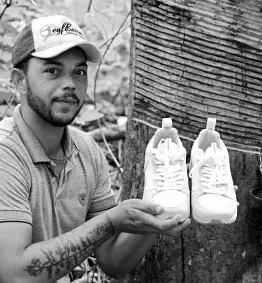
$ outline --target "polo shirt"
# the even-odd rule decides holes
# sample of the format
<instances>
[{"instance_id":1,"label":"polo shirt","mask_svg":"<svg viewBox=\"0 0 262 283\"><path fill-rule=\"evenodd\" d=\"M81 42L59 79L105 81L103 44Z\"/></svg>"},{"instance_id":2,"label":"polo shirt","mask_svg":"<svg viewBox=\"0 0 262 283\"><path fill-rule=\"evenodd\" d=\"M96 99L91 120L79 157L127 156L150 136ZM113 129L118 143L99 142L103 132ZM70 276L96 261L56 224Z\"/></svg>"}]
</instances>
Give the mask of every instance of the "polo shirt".
<instances>
[{"instance_id":1,"label":"polo shirt","mask_svg":"<svg viewBox=\"0 0 262 283\"><path fill-rule=\"evenodd\" d=\"M113 192L111 189L108 171L108 164L101 149L89 134L70 126L66 127L62 139L66 159L64 168L59 178L54 171L55 164L48 158L36 137L24 121L20 109L20 104L14 110L13 117L3 119L0 123L0 222L24 222L33 226L33 243L47 240L65 233L77 227L95 215L111 208L116 205Z\"/></svg>"}]
</instances>

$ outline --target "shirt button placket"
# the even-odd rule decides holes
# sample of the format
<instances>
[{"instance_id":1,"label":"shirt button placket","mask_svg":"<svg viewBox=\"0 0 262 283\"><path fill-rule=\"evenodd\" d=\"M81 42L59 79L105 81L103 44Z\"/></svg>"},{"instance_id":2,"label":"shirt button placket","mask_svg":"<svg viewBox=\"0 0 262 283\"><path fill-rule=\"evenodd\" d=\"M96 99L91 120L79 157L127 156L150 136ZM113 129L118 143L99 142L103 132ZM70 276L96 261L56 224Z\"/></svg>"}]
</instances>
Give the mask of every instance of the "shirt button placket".
<instances>
[{"instance_id":1,"label":"shirt button placket","mask_svg":"<svg viewBox=\"0 0 262 283\"><path fill-rule=\"evenodd\" d=\"M56 208L56 198L55 194L56 188L56 177L52 177L51 180L51 182L53 186L53 191L54 205Z\"/></svg>"}]
</instances>

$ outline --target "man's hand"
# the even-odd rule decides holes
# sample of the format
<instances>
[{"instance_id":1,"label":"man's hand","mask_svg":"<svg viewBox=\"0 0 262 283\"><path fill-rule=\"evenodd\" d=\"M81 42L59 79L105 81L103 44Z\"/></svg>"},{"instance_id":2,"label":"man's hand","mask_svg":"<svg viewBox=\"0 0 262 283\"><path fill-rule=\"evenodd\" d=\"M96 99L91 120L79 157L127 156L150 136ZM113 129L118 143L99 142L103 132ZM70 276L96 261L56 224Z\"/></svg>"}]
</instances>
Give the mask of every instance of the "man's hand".
<instances>
[{"instance_id":1,"label":"man's hand","mask_svg":"<svg viewBox=\"0 0 262 283\"><path fill-rule=\"evenodd\" d=\"M124 201L117 206L111 209L106 212L114 228L116 233L125 232L135 234L142 234L159 233L169 235L173 235L181 231L186 228L191 221L188 219L179 225L180 217L179 215L167 220L162 220L157 217L159 215L163 212L163 207L153 203L148 202L138 199L130 199Z\"/></svg>"}]
</instances>

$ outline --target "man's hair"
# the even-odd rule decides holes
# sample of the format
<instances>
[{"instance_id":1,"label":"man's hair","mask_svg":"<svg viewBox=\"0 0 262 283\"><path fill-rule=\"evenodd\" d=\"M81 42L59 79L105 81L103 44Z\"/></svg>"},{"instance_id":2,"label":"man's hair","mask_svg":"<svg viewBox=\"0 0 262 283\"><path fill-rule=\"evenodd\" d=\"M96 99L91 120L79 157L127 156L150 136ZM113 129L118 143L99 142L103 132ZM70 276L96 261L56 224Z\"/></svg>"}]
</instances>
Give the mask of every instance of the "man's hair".
<instances>
[{"instance_id":1,"label":"man's hair","mask_svg":"<svg viewBox=\"0 0 262 283\"><path fill-rule=\"evenodd\" d=\"M29 57L25 59L17 64L16 68L22 70L25 74L26 76L28 71L29 62L31 58L32 57Z\"/></svg>"}]
</instances>

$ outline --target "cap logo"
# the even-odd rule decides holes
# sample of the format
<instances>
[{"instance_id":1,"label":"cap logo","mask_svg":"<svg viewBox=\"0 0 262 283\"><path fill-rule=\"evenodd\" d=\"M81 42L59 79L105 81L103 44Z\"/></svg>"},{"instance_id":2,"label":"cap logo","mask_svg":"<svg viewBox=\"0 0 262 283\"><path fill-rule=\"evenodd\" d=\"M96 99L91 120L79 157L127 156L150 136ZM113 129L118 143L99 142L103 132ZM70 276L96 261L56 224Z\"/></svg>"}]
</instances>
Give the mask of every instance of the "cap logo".
<instances>
[{"instance_id":1,"label":"cap logo","mask_svg":"<svg viewBox=\"0 0 262 283\"><path fill-rule=\"evenodd\" d=\"M79 36L84 39L85 39L85 37L81 30L80 30L76 28L72 27L72 24L68 22L64 22L61 27L57 27L53 25L49 24L50 25L46 25L41 29L40 33L44 40L45 41L51 36L66 35L71 34Z\"/></svg>"}]
</instances>

